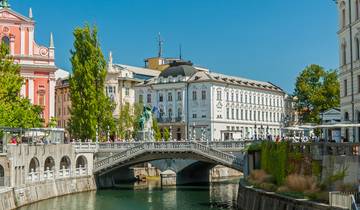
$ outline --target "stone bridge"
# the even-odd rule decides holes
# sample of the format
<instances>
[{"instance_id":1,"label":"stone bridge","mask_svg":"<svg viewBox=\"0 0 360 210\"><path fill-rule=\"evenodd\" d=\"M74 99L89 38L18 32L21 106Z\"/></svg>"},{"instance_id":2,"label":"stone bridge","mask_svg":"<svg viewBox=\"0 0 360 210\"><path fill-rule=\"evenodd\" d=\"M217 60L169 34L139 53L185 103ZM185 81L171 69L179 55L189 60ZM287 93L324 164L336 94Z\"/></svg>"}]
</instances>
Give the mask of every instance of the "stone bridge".
<instances>
[{"instance_id":1,"label":"stone bridge","mask_svg":"<svg viewBox=\"0 0 360 210\"><path fill-rule=\"evenodd\" d=\"M94 152L96 157L94 163L93 173L98 177L106 177L106 184L101 185L111 186L115 179L120 180L120 175L124 180L129 172L126 169L137 164L159 160L172 160L171 163L176 165L168 168L158 167L162 170L174 168L179 168L173 171L196 179L194 171L202 171L204 174L198 174L204 182L207 175L203 170L208 171L216 165L221 165L239 171L243 171L244 164L243 157L243 151L247 144L254 141L245 141L213 142L185 141L180 142L147 142L117 143L103 143L99 144L87 143L80 143L74 144L75 150L79 152ZM186 169L192 170L185 174Z\"/></svg>"}]
</instances>

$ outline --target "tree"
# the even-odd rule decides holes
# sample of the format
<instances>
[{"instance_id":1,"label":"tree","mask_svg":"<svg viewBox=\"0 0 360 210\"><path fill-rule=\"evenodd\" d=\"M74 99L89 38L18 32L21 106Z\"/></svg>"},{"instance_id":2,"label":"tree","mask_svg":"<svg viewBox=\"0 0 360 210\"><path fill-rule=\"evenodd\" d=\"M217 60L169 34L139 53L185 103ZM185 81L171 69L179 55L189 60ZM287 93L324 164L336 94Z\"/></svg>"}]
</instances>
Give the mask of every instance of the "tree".
<instances>
[{"instance_id":1,"label":"tree","mask_svg":"<svg viewBox=\"0 0 360 210\"><path fill-rule=\"evenodd\" d=\"M153 116L153 125L154 137L155 141L161 141L162 137L160 129L158 125L158 124L157 120L155 116Z\"/></svg>"},{"instance_id":2,"label":"tree","mask_svg":"<svg viewBox=\"0 0 360 210\"><path fill-rule=\"evenodd\" d=\"M92 30L88 24L83 28L76 28L73 34L75 38L74 45L74 50L71 50L71 56L72 70L73 74L70 78L70 94L72 105L70 109L71 117L69 124L69 129L72 136L81 139L95 139L97 128L103 141L108 130L114 132L115 128L114 120L112 116L112 111L113 105L105 94L105 92L106 64L103 54L99 46L96 26Z\"/></svg>"},{"instance_id":3,"label":"tree","mask_svg":"<svg viewBox=\"0 0 360 210\"><path fill-rule=\"evenodd\" d=\"M40 116L42 109L40 106L32 105L29 100L20 96L20 91L23 84L23 79L20 75L20 66L17 64L15 64L13 58L9 54L9 49L7 45L1 43L0 48L0 126L11 127L29 128L36 127L42 127L43 121Z\"/></svg>"},{"instance_id":4,"label":"tree","mask_svg":"<svg viewBox=\"0 0 360 210\"><path fill-rule=\"evenodd\" d=\"M125 103L120 109L119 121L118 122L118 133L121 139L129 139L131 136L131 132L133 129L134 117L133 112L134 112L132 107L131 107L129 103Z\"/></svg>"},{"instance_id":5,"label":"tree","mask_svg":"<svg viewBox=\"0 0 360 210\"><path fill-rule=\"evenodd\" d=\"M133 126L133 138L136 138L138 134L138 132L140 129L139 121L143 112L144 106L142 103L136 103L134 104L133 113L134 111L133 116L133 122L132 120Z\"/></svg>"},{"instance_id":6,"label":"tree","mask_svg":"<svg viewBox=\"0 0 360 210\"><path fill-rule=\"evenodd\" d=\"M164 128L164 131L163 136L165 141L169 141L170 139L170 129L168 128Z\"/></svg>"},{"instance_id":7,"label":"tree","mask_svg":"<svg viewBox=\"0 0 360 210\"><path fill-rule=\"evenodd\" d=\"M320 113L332 108L340 106L340 86L338 80L337 72L332 70L328 71L324 70L324 68L318 65L310 65L303 70L297 78L295 90L294 94L298 99L298 109L300 117L302 122L307 123L320 123Z\"/></svg>"}]
</instances>

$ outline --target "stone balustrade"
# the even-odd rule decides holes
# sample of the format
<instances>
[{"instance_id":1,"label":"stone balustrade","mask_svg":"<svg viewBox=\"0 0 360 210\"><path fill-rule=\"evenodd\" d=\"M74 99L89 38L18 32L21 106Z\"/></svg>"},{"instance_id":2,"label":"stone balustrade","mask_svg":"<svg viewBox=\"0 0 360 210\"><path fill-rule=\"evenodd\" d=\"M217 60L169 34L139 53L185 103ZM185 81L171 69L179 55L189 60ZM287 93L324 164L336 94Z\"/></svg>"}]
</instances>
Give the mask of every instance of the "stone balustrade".
<instances>
[{"instance_id":1,"label":"stone balustrade","mask_svg":"<svg viewBox=\"0 0 360 210\"><path fill-rule=\"evenodd\" d=\"M80 167L76 168L74 173L69 169L64 168L57 170L51 170L48 168L42 173L38 171L34 171L33 169L28 173L27 178L27 183L31 183L49 180L61 179L73 177L88 176L87 168L83 166L78 166Z\"/></svg>"},{"instance_id":2,"label":"stone balustrade","mask_svg":"<svg viewBox=\"0 0 360 210\"><path fill-rule=\"evenodd\" d=\"M184 141L182 142L146 142L133 144L134 146L130 147L111 156L104 159L98 161L94 163L94 173L104 170L124 161L134 158L139 155L147 152L154 153L165 153L192 152L214 161L236 169L241 170L242 164L242 160L231 154L215 149L204 143ZM124 144L124 146L128 147L128 144ZM115 145L120 145L118 144L112 144Z\"/></svg>"}]
</instances>

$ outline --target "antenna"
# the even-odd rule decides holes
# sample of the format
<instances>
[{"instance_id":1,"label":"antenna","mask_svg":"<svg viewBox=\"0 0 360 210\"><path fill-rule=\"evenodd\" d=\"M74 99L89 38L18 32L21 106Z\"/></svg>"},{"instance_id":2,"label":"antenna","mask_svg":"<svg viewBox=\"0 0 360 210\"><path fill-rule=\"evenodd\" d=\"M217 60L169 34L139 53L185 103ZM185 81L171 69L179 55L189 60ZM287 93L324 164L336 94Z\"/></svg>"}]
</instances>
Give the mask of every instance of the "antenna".
<instances>
[{"instance_id":1,"label":"antenna","mask_svg":"<svg viewBox=\"0 0 360 210\"><path fill-rule=\"evenodd\" d=\"M163 50L162 46L163 48L163 43L165 42L161 39L161 35L159 31L158 36L158 46L159 50L158 48L159 52L158 50L158 56L159 58L162 57Z\"/></svg>"}]
</instances>

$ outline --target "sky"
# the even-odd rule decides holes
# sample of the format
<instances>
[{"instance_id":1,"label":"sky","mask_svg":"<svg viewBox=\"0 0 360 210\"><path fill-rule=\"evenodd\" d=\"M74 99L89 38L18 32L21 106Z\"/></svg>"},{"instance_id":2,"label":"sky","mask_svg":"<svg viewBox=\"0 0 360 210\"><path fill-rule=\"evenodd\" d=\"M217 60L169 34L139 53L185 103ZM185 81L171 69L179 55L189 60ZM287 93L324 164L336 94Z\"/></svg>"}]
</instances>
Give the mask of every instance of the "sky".
<instances>
[{"instance_id":1,"label":"sky","mask_svg":"<svg viewBox=\"0 0 360 210\"><path fill-rule=\"evenodd\" d=\"M318 64L328 69L334 69L338 68L337 12L335 3L331 0L104 0L100 1L92 0L32 0L24 1L8 0L14 10L26 16L31 6L36 23L35 38L38 44L49 45L49 34L53 31L56 50L56 65L61 68L71 72L70 53L73 42L73 37L72 33L74 29L87 23L98 26L101 47L107 59L109 50L113 52L114 63L143 66L145 58L157 56L157 35L160 31L164 42L164 57L179 57L179 44L182 44L182 54L184 59L190 60L196 65L208 68L212 71L237 76L264 81L269 81L279 86L289 93L293 92L296 78L302 69L311 64Z\"/></svg>"}]
</instances>

